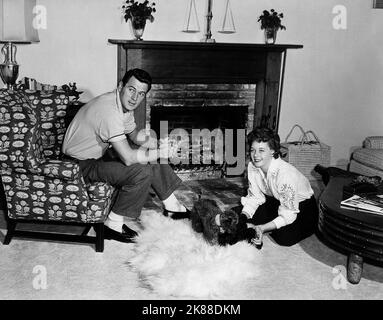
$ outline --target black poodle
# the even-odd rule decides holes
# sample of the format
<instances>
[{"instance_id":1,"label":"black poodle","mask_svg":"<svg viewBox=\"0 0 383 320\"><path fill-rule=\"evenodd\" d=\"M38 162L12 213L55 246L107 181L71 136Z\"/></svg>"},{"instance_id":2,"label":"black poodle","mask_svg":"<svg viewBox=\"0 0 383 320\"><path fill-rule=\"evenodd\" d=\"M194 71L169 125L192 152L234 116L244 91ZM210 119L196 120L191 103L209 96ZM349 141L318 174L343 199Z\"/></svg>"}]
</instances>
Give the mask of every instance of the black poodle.
<instances>
[{"instance_id":1,"label":"black poodle","mask_svg":"<svg viewBox=\"0 0 383 320\"><path fill-rule=\"evenodd\" d=\"M216 245L216 244L224 246L227 245L233 245L239 241L246 240L252 244L251 240L255 238L256 234L255 229L247 227L247 218L244 214L235 212L234 210L228 210L222 211L214 200L208 199L201 199L201 196L194 204L191 214L191 219L192 227L196 232L203 233L204 238L211 244Z\"/></svg>"}]
</instances>

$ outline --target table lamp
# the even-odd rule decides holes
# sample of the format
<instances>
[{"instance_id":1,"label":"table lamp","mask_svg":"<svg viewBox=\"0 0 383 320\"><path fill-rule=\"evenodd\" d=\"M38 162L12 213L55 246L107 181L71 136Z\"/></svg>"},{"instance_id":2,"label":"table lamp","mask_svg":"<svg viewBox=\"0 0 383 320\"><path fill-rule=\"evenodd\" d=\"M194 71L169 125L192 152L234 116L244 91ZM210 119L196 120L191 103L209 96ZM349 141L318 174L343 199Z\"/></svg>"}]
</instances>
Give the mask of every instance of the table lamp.
<instances>
[{"instance_id":1,"label":"table lamp","mask_svg":"<svg viewBox=\"0 0 383 320\"><path fill-rule=\"evenodd\" d=\"M19 71L19 66L16 60L16 54L17 48L15 44L29 44L35 42L39 42L38 31L33 25L34 14L33 11L36 4L36 0L0 0L0 43L5 43L1 51L4 56L4 62L0 64L0 74L3 81L7 86L8 89L12 89L16 82Z\"/></svg>"}]
</instances>

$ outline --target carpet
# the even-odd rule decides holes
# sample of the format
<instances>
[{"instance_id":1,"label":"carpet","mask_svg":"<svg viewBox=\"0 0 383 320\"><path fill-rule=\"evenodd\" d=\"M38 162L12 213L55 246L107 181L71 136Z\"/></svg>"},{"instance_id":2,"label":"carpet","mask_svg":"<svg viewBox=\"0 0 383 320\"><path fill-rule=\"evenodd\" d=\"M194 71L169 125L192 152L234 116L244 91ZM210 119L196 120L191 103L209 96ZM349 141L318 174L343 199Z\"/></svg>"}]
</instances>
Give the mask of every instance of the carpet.
<instances>
[{"instance_id":1,"label":"carpet","mask_svg":"<svg viewBox=\"0 0 383 320\"><path fill-rule=\"evenodd\" d=\"M90 300L158 300L157 305L167 299L176 300L185 300L185 298L155 293L132 267L127 267L127 261L136 244L106 240L104 253L96 253L93 245L46 241L31 241L16 238L8 245L2 245L6 228L3 212L0 213L0 300ZM262 250L258 252L261 256L256 265L260 271L258 276L235 287L232 292L225 296L225 300L271 300L289 299L310 300L314 299L327 300L383 300L383 268L366 263L364 265L362 279L358 285L347 284L346 275L347 256L332 249L320 241L316 236L312 236L291 247L280 247L266 234ZM41 275L34 273L36 266L44 266L47 271L47 289L35 289L33 285L35 277ZM335 269L340 269L341 273L334 273ZM200 299L191 297L190 301ZM339 287L339 278L343 281ZM213 298L211 302L218 301Z\"/></svg>"},{"instance_id":2,"label":"carpet","mask_svg":"<svg viewBox=\"0 0 383 320\"><path fill-rule=\"evenodd\" d=\"M179 296L156 293L151 286L150 278L139 275L138 270L127 264L128 257L137 256L135 250L136 244L106 240L104 253L96 253L93 245L46 241L33 241L16 238L8 245L2 245L6 231L4 212L0 211L0 300L20 299L27 300L113 300L198 300L198 296L203 296L202 292L198 292L194 297ZM346 276L347 256L335 250L324 243L314 235L291 247L283 247L276 244L269 235L265 235L263 249L253 254L258 254L254 264L255 270L249 270L258 274L253 278L248 278L237 285L228 285L230 293L218 290L225 300L295 300L310 300L314 299L325 300L383 300L383 277L382 266L373 265L366 262L363 267L363 275L359 284L353 285L347 282ZM187 181L178 194L180 201L191 209L195 193L201 188L221 204L222 209L236 205L239 198L246 191L239 182L226 179L219 180ZM33 285L35 277L39 275L33 272L38 265L47 269L47 289L35 289ZM148 213L161 215L161 205L156 198L151 198L143 213L143 217ZM66 225L66 231L81 233L83 228L73 227L70 231ZM64 231L62 226L52 226L49 231ZM179 294L174 288L168 292ZM31 225L27 224L22 228L30 229ZM41 231L36 225L32 230ZM181 273L185 274L185 270L177 270ZM154 286L157 291L160 287Z\"/></svg>"},{"instance_id":3,"label":"carpet","mask_svg":"<svg viewBox=\"0 0 383 320\"><path fill-rule=\"evenodd\" d=\"M226 247L209 245L200 234L193 231L189 220L172 220L154 212L146 212L141 215L141 223L143 228L138 236L128 259L128 264L140 277L143 284L159 295L205 299L209 298L222 299L231 295L238 287L242 287L245 282L260 276L261 251L244 241Z\"/></svg>"}]
</instances>

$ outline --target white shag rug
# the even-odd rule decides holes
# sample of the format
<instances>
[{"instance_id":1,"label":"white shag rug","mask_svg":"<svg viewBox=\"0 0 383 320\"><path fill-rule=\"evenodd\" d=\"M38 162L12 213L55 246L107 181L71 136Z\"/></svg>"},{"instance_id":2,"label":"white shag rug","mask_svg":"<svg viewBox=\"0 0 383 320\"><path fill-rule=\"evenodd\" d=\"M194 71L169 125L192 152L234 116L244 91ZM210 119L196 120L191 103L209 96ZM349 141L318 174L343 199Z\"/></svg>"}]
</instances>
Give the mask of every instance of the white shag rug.
<instances>
[{"instance_id":1,"label":"white shag rug","mask_svg":"<svg viewBox=\"0 0 383 320\"><path fill-rule=\"evenodd\" d=\"M189 220L172 220L154 212L144 212L141 216L141 222L143 229L139 234L132 250L129 255L128 263L139 275L142 280L155 292L161 295L180 297L211 298L223 298L238 286L251 279L259 276L260 270L259 266L261 257L261 251L244 241L226 247L209 245L200 234L193 231Z\"/></svg>"}]
</instances>

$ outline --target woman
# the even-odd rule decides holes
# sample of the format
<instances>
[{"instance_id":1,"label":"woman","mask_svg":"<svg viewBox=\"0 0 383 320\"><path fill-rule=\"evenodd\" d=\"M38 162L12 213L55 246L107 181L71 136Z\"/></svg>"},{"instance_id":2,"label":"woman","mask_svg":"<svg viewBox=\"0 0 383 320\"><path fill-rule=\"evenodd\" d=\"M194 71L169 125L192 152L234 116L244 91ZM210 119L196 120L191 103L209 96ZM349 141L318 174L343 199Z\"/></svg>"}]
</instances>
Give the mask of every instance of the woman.
<instances>
[{"instance_id":1,"label":"woman","mask_svg":"<svg viewBox=\"0 0 383 320\"><path fill-rule=\"evenodd\" d=\"M318 216L318 208L308 179L293 166L280 158L280 137L271 130L266 128L255 128L247 137L251 161L248 165L248 180L249 184L247 197L241 197L242 211L249 219L248 227L254 228L258 238L254 241L257 245L262 245L262 237L264 233L271 232L271 237L279 244L285 246L291 246L316 232Z\"/></svg>"}]
</instances>

